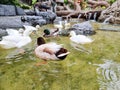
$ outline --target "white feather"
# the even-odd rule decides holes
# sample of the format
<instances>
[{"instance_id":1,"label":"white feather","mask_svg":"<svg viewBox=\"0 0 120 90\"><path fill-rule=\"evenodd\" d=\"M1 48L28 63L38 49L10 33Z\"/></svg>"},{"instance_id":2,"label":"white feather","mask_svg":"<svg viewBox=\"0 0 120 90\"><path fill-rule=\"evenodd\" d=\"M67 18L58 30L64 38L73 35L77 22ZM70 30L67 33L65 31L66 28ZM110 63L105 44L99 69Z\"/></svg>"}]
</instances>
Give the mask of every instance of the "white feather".
<instances>
[{"instance_id":1,"label":"white feather","mask_svg":"<svg viewBox=\"0 0 120 90\"><path fill-rule=\"evenodd\" d=\"M20 31L15 30L17 31L11 29L7 29L7 30L9 34L10 35L2 37L2 41L0 41L0 46L5 49L16 48L20 48L26 45L32 41L29 35L33 32L31 31L38 30L31 26L23 26L25 27L25 31L24 31L22 36L19 32Z\"/></svg>"},{"instance_id":2,"label":"white feather","mask_svg":"<svg viewBox=\"0 0 120 90\"><path fill-rule=\"evenodd\" d=\"M85 44L93 42L94 41L90 38L84 35L75 35L77 34L73 31L71 31L70 34L71 37L70 38L71 41L79 44Z\"/></svg>"}]
</instances>

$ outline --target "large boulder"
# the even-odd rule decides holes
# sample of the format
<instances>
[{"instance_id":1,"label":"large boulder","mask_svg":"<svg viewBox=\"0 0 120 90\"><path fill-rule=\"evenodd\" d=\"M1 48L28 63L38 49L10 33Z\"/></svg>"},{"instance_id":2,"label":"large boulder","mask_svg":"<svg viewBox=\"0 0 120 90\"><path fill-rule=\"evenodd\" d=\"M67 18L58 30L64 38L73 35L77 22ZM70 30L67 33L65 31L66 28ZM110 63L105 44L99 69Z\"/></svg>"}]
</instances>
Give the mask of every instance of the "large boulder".
<instances>
[{"instance_id":1,"label":"large boulder","mask_svg":"<svg viewBox=\"0 0 120 90\"><path fill-rule=\"evenodd\" d=\"M1 16L0 19L0 28L19 28L24 27L22 26L26 23L21 22L21 16Z\"/></svg>"},{"instance_id":2,"label":"large boulder","mask_svg":"<svg viewBox=\"0 0 120 90\"><path fill-rule=\"evenodd\" d=\"M26 14L23 9L17 6L15 9L16 9L16 15L26 15Z\"/></svg>"},{"instance_id":3,"label":"large boulder","mask_svg":"<svg viewBox=\"0 0 120 90\"><path fill-rule=\"evenodd\" d=\"M25 13L23 9L19 7L12 5L6 5L0 4L0 16L10 16L21 15L25 15Z\"/></svg>"},{"instance_id":4,"label":"large boulder","mask_svg":"<svg viewBox=\"0 0 120 90\"><path fill-rule=\"evenodd\" d=\"M45 18L44 20L42 16L22 16L21 19L22 22L27 22L31 24L33 26L40 25L41 26L47 24Z\"/></svg>"},{"instance_id":5,"label":"large boulder","mask_svg":"<svg viewBox=\"0 0 120 90\"><path fill-rule=\"evenodd\" d=\"M26 9L23 11L27 14L25 15L35 15L35 11L32 9Z\"/></svg>"},{"instance_id":6,"label":"large boulder","mask_svg":"<svg viewBox=\"0 0 120 90\"><path fill-rule=\"evenodd\" d=\"M16 13L15 6L11 5L0 5L0 16L12 16L16 15Z\"/></svg>"},{"instance_id":7,"label":"large boulder","mask_svg":"<svg viewBox=\"0 0 120 90\"><path fill-rule=\"evenodd\" d=\"M38 16L42 16L44 20L45 19L47 22L48 23L53 23L56 17L56 14L50 11L46 11L48 12L40 12L39 11Z\"/></svg>"},{"instance_id":8,"label":"large boulder","mask_svg":"<svg viewBox=\"0 0 120 90\"><path fill-rule=\"evenodd\" d=\"M91 26L90 21L85 21L85 22L74 24L69 30L69 31L73 31L72 30L76 32L76 34L88 35L92 35L96 33L95 32L93 29L92 24Z\"/></svg>"}]
</instances>

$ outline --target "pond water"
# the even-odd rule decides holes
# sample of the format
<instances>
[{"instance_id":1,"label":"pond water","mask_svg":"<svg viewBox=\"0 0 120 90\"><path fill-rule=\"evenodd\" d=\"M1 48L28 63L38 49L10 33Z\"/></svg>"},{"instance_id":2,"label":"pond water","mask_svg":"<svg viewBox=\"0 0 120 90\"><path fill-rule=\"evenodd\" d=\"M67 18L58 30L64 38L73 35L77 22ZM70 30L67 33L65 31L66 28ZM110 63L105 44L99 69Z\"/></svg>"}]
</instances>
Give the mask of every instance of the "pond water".
<instances>
[{"instance_id":1,"label":"pond water","mask_svg":"<svg viewBox=\"0 0 120 90\"><path fill-rule=\"evenodd\" d=\"M48 61L47 64L36 66L36 63L40 62L42 63L43 61L35 56L34 54L34 50L36 46L36 38L41 35L41 31L46 28L53 28L53 25L46 25L41 27L41 28L37 33L37 35L31 35L33 41L29 44L28 45L23 47L26 52L22 54L21 54L17 48L7 50L0 48L0 90L120 90L120 38L120 32L106 31L101 31L95 28L95 29L97 33L95 35L89 36L94 39L94 42L83 46L79 45L76 47L84 47L84 49L77 49L73 47L69 39L69 36L65 36L55 37L46 38L46 41L49 42L53 41L61 44L70 51L70 53L65 60L61 61ZM98 27L96 23L95 23L93 27Z\"/></svg>"}]
</instances>

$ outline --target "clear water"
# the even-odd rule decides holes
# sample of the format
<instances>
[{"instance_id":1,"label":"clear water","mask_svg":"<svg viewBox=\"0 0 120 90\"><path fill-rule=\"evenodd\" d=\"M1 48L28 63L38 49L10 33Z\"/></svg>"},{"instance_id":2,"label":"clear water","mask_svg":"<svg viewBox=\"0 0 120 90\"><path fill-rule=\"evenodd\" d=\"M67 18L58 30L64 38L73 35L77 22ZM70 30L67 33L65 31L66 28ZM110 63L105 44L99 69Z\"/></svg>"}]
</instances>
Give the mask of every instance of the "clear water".
<instances>
[{"instance_id":1,"label":"clear water","mask_svg":"<svg viewBox=\"0 0 120 90\"><path fill-rule=\"evenodd\" d=\"M97 34L90 36L96 40L92 43L87 45L81 46L82 45L77 45L77 49L72 46L68 36L46 38L46 41L49 42L53 41L64 45L65 49L66 47L70 53L66 59L62 61L48 61L47 64L36 66L36 63L40 62L42 63L43 61L35 56L34 54L34 50L36 46L36 38L41 35L41 31L46 28L53 28L53 25L48 25L41 27L42 28L38 31L38 35L31 35L33 42L22 48L27 52L23 53L24 54L19 53L19 50L15 48L16 49L3 50L5 49L0 48L0 90L120 90L120 65L119 67L120 61L120 47L119 49L120 43L120 32L104 31L96 30ZM96 23L93 25L97 25ZM95 26L93 27L97 27L99 26ZM79 46L79 50L77 50L78 48Z\"/></svg>"}]
</instances>

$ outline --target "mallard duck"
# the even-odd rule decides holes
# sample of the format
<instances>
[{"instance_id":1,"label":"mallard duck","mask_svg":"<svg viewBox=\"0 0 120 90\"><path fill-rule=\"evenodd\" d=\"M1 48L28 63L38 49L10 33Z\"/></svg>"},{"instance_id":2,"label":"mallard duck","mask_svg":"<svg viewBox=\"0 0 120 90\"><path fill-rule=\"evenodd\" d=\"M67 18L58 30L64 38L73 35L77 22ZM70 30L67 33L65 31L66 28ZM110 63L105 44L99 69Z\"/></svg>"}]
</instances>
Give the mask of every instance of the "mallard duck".
<instances>
[{"instance_id":1,"label":"mallard duck","mask_svg":"<svg viewBox=\"0 0 120 90\"><path fill-rule=\"evenodd\" d=\"M57 36L59 35L59 29L58 28L56 29L44 29L43 33L44 31L44 36L43 34L44 37Z\"/></svg>"},{"instance_id":2,"label":"mallard duck","mask_svg":"<svg viewBox=\"0 0 120 90\"><path fill-rule=\"evenodd\" d=\"M38 39L37 37L37 45L38 45L36 49L35 47L35 55L39 58L43 59L44 60L62 60L66 58L66 56L71 52L68 52L68 50L62 47L63 46L53 42L47 43L45 43L45 41L43 37L39 37Z\"/></svg>"},{"instance_id":3,"label":"mallard duck","mask_svg":"<svg viewBox=\"0 0 120 90\"><path fill-rule=\"evenodd\" d=\"M25 30L21 36L21 33L20 35L18 31L10 30L11 31L8 30L6 31L10 31L7 33L10 35L2 37L2 41L0 41L0 46L5 49L16 48L14 47L20 48L21 48L21 47L26 45L32 41L29 35L34 31L38 30L37 29L31 26L26 26L25 24L24 28L25 26ZM15 34L12 33L13 31L14 33Z\"/></svg>"},{"instance_id":4,"label":"mallard duck","mask_svg":"<svg viewBox=\"0 0 120 90\"><path fill-rule=\"evenodd\" d=\"M71 31L70 34L71 37L70 38L71 41L74 42L78 44L85 44L93 42L94 41L90 38L84 35L76 35L75 31Z\"/></svg>"}]
</instances>

